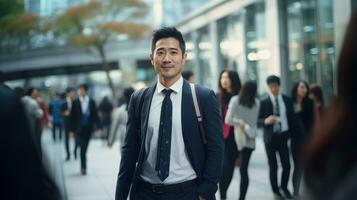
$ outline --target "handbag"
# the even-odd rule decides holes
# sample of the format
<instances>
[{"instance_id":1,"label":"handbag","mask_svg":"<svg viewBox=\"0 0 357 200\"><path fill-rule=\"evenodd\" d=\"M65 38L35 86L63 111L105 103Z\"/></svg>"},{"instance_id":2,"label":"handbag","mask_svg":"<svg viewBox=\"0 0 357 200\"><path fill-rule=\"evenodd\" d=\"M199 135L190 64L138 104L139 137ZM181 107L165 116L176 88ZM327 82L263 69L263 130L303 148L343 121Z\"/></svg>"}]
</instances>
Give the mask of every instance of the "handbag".
<instances>
[{"instance_id":1,"label":"handbag","mask_svg":"<svg viewBox=\"0 0 357 200\"><path fill-rule=\"evenodd\" d=\"M238 126L234 126L234 135L235 141L237 145L239 151L241 151L246 145L246 137L245 132L242 128Z\"/></svg>"}]
</instances>

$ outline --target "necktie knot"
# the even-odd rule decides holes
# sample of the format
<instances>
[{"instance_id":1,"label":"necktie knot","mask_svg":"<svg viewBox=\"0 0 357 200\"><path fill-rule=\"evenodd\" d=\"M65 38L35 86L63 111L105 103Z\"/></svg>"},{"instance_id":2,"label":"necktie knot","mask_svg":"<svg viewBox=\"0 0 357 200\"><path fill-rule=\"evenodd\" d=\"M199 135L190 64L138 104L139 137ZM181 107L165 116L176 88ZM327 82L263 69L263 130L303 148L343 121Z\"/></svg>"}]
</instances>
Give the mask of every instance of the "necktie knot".
<instances>
[{"instance_id":1,"label":"necktie knot","mask_svg":"<svg viewBox=\"0 0 357 200\"><path fill-rule=\"evenodd\" d=\"M170 96L173 91L172 89L166 89L162 90L162 92L165 96L166 97Z\"/></svg>"}]
</instances>

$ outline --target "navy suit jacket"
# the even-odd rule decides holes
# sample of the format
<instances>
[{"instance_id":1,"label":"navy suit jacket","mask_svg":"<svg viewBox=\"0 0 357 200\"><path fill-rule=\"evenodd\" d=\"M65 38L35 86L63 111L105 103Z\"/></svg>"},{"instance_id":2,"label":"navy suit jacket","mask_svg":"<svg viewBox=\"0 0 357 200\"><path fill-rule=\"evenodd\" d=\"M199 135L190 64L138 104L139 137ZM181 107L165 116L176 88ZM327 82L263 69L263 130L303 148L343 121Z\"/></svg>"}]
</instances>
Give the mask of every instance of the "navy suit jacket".
<instances>
[{"instance_id":1,"label":"navy suit jacket","mask_svg":"<svg viewBox=\"0 0 357 200\"><path fill-rule=\"evenodd\" d=\"M200 134L197 119L194 110L193 101L189 83L184 80L182 91L182 131L185 147L191 164L198 177L198 193L208 200L214 200L218 182L222 171L224 144L222 129L222 122L217 101L214 92L207 88L197 86L198 96L201 112L203 116L203 120L207 144L204 144ZM122 154L117 182L116 193L116 200L126 200L130 189L130 199L133 199L136 192L136 186L142 170L142 165L145 158L146 160L145 143L146 135L150 110L151 101L156 88L156 83L154 86L135 92L131 98L128 109L128 119L125 142L122 150Z\"/></svg>"},{"instance_id":2,"label":"navy suit jacket","mask_svg":"<svg viewBox=\"0 0 357 200\"><path fill-rule=\"evenodd\" d=\"M268 116L273 115L273 105L269 96L268 97L262 100L260 104L260 110L258 116L258 127L262 127L264 130L264 142L266 143L270 143L273 135L273 125L267 125L263 122ZM284 95L282 95L283 101L285 105L286 109L286 115L288 122L289 129L288 132L288 136L295 134L296 130L296 119L294 114L293 105L292 99Z\"/></svg>"}]
</instances>

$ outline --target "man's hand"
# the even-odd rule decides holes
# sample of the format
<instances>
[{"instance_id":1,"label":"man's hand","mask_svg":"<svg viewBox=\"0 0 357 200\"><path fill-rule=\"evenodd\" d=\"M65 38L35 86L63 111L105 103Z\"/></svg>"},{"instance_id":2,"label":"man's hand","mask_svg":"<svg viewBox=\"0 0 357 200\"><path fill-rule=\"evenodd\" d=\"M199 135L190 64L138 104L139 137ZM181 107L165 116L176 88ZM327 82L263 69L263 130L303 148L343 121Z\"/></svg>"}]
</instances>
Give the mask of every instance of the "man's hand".
<instances>
[{"instance_id":1,"label":"man's hand","mask_svg":"<svg viewBox=\"0 0 357 200\"><path fill-rule=\"evenodd\" d=\"M70 138L74 138L75 137L75 133L73 132L69 132L69 134Z\"/></svg>"},{"instance_id":2,"label":"man's hand","mask_svg":"<svg viewBox=\"0 0 357 200\"><path fill-rule=\"evenodd\" d=\"M277 117L273 115L271 115L265 119L264 122L266 125L270 125L276 122L277 121Z\"/></svg>"},{"instance_id":3,"label":"man's hand","mask_svg":"<svg viewBox=\"0 0 357 200\"><path fill-rule=\"evenodd\" d=\"M205 200L205 198L200 195L199 196L199 200Z\"/></svg>"},{"instance_id":4,"label":"man's hand","mask_svg":"<svg viewBox=\"0 0 357 200\"><path fill-rule=\"evenodd\" d=\"M67 110L63 112L64 117L65 116L69 116L70 114L69 110Z\"/></svg>"}]
</instances>

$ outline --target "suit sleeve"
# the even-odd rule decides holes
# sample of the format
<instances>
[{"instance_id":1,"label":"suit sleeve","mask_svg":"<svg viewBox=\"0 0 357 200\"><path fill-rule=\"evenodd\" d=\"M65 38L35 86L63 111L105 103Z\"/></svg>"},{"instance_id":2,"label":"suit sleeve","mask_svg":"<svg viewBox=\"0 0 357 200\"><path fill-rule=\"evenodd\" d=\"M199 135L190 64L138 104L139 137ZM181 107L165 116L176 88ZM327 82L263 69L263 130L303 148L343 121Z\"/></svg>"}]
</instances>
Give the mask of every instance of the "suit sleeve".
<instances>
[{"instance_id":1,"label":"suit sleeve","mask_svg":"<svg viewBox=\"0 0 357 200\"><path fill-rule=\"evenodd\" d=\"M265 106L265 105L264 101L261 101L260 104L258 115L257 126L260 128L264 128L266 126L264 122L265 121L265 117L266 113L264 112Z\"/></svg>"},{"instance_id":2,"label":"suit sleeve","mask_svg":"<svg viewBox=\"0 0 357 200\"><path fill-rule=\"evenodd\" d=\"M139 154L140 144L139 140L140 138L140 121L136 119L135 110L137 98L137 95L134 93L131 98L129 103L128 110L128 118L126 131L126 135L122 149L121 156L120 166L117 181L115 197L115 200L126 200L128 196L129 191L132 184L135 169Z\"/></svg>"},{"instance_id":3,"label":"suit sleeve","mask_svg":"<svg viewBox=\"0 0 357 200\"><path fill-rule=\"evenodd\" d=\"M203 113L204 128L206 135L207 142L206 147L206 159L203 171L202 181L198 187L198 193L207 199L214 199L215 192L217 191L217 185L221 175L223 165L224 149L224 143L222 125L222 120L220 115L218 103L214 93L211 89L206 98L201 98L204 105L202 106L203 110L202 115Z\"/></svg>"}]
</instances>

